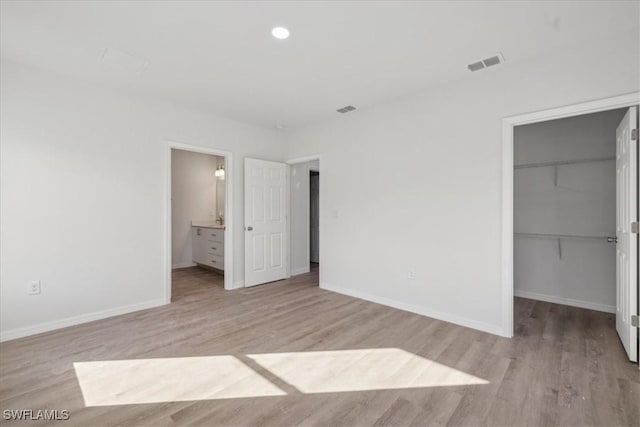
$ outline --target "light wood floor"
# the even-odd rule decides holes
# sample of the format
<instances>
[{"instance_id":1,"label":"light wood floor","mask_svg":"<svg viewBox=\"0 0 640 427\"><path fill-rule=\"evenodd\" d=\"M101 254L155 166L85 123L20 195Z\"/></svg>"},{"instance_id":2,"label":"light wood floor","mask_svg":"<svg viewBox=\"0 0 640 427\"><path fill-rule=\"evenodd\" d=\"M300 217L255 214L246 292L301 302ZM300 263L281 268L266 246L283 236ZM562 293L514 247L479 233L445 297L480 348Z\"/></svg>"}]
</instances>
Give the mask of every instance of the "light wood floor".
<instances>
[{"instance_id":1,"label":"light wood floor","mask_svg":"<svg viewBox=\"0 0 640 427\"><path fill-rule=\"evenodd\" d=\"M102 425L203 425L212 426L269 425L276 426L301 425L498 425L505 426L528 425L638 425L640 418L640 374L637 366L626 361L614 329L613 315L523 299L516 299L516 337L507 339L318 289L316 272L277 283L224 293L221 276L195 268L174 272L174 304L0 344L0 409L68 409L72 418L57 425L97 426ZM231 355L246 360L248 354L295 352L396 348L489 382L485 384L441 386L337 392L307 393L249 362L248 366L287 393L280 396L217 399L86 407L73 362ZM346 375L343 371L329 378L334 382ZM321 367L309 366L309 373L316 375ZM0 420L4 426L20 424Z\"/></svg>"}]
</instances>

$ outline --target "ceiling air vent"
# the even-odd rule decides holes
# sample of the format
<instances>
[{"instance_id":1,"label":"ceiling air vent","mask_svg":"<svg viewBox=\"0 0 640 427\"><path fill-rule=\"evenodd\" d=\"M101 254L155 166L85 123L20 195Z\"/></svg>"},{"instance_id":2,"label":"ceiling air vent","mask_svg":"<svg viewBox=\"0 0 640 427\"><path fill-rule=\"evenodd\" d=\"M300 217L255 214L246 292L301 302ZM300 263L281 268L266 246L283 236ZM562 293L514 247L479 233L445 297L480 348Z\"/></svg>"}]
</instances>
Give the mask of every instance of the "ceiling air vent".
<instances>
[{"instance_id":1,"label":"ceiling air vent","mask_svg":"<svg viewBox=\"0 0 640 427\"><path fill-rule=\"evenodd\" d=\"M346 106L336 110L338 112L343 114L346 113L353 111L356 109L354 106L349 105L347 106Z\"/></svg>"},{"instance_id":2,"label":"ceiling air vent","mask_svg":"<svg viewBox=\"0 0 640 427\"><path fill-rule=\"evenodd\" d=\"M485 68L485 66L482 61L478 61L468 65L467 68L471 71L477 71L481 69Z\"/></svg>"},{"instance_id":3,"label":"ceiling air vent","mask_svg":"<svg viewBox=\"0 0 640 427\"><path fill-rule=\"evenodd\" d=\"M503 63L505 61L502 53L497 53L496 55L470 64L466 67L472 72L480 70L489 67Z\"/></svg>"}]
</instances>

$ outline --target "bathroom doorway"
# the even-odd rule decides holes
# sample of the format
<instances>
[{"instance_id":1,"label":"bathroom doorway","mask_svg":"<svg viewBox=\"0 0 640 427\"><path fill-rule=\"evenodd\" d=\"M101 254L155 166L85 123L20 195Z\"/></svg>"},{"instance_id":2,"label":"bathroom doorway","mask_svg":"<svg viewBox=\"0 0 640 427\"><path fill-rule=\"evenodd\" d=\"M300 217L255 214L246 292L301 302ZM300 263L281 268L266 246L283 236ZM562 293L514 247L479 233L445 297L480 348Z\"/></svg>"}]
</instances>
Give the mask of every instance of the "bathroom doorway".
<instances>
[{"instance_id":1,"label":"bathroom doorway","mask_svg":"<svg viewBox=\"0 0 640 427\"><path fill-rule=\"evenodd\" d=\"M169 142L167 154L168 171L167 188L168 204L167 227L167 279L166 296L167 302L173 302L177 296L197 291L199 287L223 290L232 289L231 191L230 180L231 154L223 151L178 143Z\"/></svg>"}]
</instances>

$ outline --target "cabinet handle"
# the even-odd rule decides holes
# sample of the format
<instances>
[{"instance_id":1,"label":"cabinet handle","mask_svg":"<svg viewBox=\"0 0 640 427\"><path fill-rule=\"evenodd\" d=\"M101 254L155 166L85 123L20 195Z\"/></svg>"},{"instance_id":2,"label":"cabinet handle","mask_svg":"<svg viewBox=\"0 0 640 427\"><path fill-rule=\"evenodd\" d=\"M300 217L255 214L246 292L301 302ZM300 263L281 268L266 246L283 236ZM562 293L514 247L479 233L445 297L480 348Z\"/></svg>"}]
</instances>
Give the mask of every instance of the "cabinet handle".
<instances>
[{"instance_id":1,"label":"cabinet handle","mask_svg":"<svg viewBox=\"0 0 640 427\"><path fill-rule=\"evenodd\" d=\"M218 249L215 247L210 248L213 250L214 250Z\"/></svg>"},{"instance_id":2,"label":"cabinet handle","mask_svg":"<svg viewBox=\"0 0 640 427\"><path fill-rule=\"evenodd\" d=\"M214 263L216 263L216 261L214 260L211 261Z\"/></svg>"}]
</instances>

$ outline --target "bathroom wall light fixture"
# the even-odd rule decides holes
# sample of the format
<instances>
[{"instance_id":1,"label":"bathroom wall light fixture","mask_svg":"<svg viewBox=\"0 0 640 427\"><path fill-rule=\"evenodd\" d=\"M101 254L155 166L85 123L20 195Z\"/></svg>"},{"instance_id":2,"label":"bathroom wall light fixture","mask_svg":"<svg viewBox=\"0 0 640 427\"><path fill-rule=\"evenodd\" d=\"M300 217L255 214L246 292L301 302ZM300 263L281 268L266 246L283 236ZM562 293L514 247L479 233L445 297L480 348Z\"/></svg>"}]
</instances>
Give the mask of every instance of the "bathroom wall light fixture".
<instances>
[{"instance_id":1,"label":"bathroom wall light fixture","mask_svg":"<svg viewBox=\"0 0 640 427\"><path fill-rule=\"evenodd\" d=\"M219 165L216 169L215 174L214 174L216 178L224 179L225 177L225 172L224 165Z\"/></svg>"}]
</instances>

